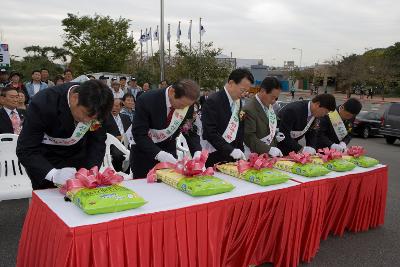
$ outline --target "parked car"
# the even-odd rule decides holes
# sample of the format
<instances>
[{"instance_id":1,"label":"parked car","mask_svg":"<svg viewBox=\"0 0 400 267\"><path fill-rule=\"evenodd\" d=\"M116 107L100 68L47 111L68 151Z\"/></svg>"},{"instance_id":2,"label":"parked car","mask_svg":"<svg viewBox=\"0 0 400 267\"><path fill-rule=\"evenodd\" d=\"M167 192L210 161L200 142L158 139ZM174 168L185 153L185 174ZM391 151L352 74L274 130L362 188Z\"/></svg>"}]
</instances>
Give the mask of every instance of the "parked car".
<instances>
[{"instance_id":1,"label":"parked car","mask_svg":"<svg viewBox=\"0 0 400 267\"><path fill-rule=\"evenodd\" d=\"M381 124L381 115L375 112L367 111L361 111L354 120L352 130L352 134L355 134L360 136L364 138L367 138L371 136L378 135Z\"/></svg>"},{"instance_id":2,"label":"parked car","mask_svg":"<svg viewBox=\"0 0 400 267\"><path fill-rule=\"evenodd\" d=\"M392 104L388 106L383 115L381 121L381 127L380 132L385 138L387 143L389 144L393 144L396 140L396 139L400 138L400 103L392 103Z\"/></svg>"}]
</instances>

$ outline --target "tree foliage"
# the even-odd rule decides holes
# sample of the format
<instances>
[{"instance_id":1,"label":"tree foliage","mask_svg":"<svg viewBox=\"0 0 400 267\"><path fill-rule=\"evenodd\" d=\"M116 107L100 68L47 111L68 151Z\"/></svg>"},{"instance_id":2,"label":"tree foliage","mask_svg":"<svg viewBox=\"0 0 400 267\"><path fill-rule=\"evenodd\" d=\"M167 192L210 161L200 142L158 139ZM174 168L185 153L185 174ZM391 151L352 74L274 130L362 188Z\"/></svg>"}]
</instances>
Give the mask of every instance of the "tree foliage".
<instances>
[{"instance_id":1,"label":"tree foliage","mask_svg":"<svg viewBox=\"0 0 400 267\"><path fill-rule=\"evenodd\" d=\"M65 33L64 38L64 46L72 53L71 66L77 73L98 72L117 72L122 69L128 56L132 52L136 45L132 37L128 37L128 32L130 20L122 18L121 17L115 20L107 16L94 15L93 17L87 16L79 16L69 13L67 18L62 20L62 25Z\"/></svg>"}]
</instances>

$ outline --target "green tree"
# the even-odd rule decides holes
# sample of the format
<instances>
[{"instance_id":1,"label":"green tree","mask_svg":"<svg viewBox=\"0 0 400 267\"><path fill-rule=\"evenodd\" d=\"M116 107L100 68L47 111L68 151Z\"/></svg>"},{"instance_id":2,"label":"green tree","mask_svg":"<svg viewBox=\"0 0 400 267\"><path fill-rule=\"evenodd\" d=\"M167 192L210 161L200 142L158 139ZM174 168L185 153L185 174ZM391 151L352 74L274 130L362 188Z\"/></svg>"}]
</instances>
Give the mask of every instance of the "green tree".
<instances>
[{"instance_id":1,"label":"green tree","mask_svg":"<svg viewBox=\"0 0 400 267\"><path fill-rule=\"evenodd\" d=\"M123 69L127 58L132 52L136 45L132 37L128 37L129 24L130 20L122 18L121 17L115 20L107 16L94 15L94 17L86 16L79 17L69 13L67 18L62 20L62 25L65 33L64 38L64 46L72 53L71 66L77 74L88 72L119 72Z\"/></svg>"},{"instance_id":2,"label":"green tree","mask_svg":"<svg viewBox=\"0 0 400 267\"><path fill-rule=\"evenodd\" d=\"M177 51L171 63L167 68L167 72L166 77L171 80L175 80L183 78L190 78L200 83L202 88L214 89L217 87L221 88L224 84L233 66L224 61L219 61L216 57L222 53L222 49L213 47L213 43L202 43L201 53L198 45L196 46L192 46L192 50L186 45L180 44L182 43L177 44Z\"/></svg>"}]
</instances>

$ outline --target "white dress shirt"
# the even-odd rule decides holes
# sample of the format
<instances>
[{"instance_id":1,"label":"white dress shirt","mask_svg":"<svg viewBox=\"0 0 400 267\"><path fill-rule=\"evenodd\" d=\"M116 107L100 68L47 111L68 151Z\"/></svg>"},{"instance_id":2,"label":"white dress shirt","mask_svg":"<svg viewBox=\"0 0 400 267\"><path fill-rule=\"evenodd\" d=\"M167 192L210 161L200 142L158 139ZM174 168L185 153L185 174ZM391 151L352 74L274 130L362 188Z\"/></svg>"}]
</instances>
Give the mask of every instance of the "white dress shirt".
<instances>
[{"instance_id":1,"label":"white dress shirt","mask_svg":"<svg viewBox=\"0 0 400 267\"><path fill-rule=\"evenodd\" d=\"M113 114L113 117L116 123L119 130L121 136L123 136L125 132L124 129L121 118L120 118L119 114L115 116Z\"/></svg>"}]
</instances>

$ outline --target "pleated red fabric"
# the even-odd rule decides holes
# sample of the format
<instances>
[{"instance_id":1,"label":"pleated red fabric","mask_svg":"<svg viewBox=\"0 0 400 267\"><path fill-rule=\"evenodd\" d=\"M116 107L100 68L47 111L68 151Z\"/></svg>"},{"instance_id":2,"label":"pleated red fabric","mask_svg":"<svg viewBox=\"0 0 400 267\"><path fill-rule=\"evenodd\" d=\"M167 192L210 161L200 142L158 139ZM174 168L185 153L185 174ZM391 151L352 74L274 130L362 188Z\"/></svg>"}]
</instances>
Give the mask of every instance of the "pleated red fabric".
<instances>
[{"instance_id":1,"label":"pleated red fabric","mask_svg":"<svg viewBox=\"0 0 400 267\"><path fill-rule=\"evenodd\" d=\"M180 209L124 218L104 223L70 228L61 221L34 192L21 236L17 261L17 267L74 266L84 267L89 266L145 266L217 266L238 267L271 262L276 266L296 266L302 261L309 262L317 254L321 239L326 239L329 234L342 235L347 230L355 232L368 230L383 224L386 204L387 180L387 167L365 173L344 176L336 179L328 179L311 182L284 189L244 196Z\"/></svg>"}]
</instances>

